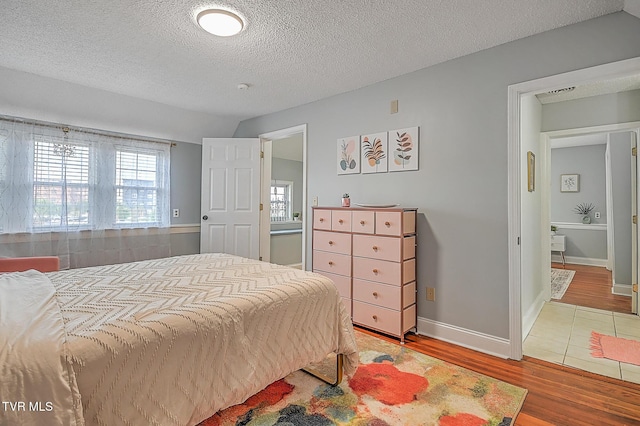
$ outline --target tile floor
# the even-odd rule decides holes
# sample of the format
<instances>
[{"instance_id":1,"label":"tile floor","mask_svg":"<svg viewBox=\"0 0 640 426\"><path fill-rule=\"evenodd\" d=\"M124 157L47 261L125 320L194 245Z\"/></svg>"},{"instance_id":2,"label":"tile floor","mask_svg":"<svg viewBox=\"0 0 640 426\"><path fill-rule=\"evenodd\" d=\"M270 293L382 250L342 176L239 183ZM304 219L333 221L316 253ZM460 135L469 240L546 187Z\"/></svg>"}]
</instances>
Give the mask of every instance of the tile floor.
<instances>
[{"instance_id":1,"label":"tile floor","mask_svg":"<svg viewBox=\"0 0 640 426\"><path fill-rule=\"evenodd\" d=\"M604 334L640 341L640 316L625 314L566 304L552 301L545 304L524 342L523 349L524 354L536 358L577 368L599 374L631 382L640 383L640 366L615 361L609 359L592 357L590 353L590 342L591 330Z\"/></svg>"}]
</instances>

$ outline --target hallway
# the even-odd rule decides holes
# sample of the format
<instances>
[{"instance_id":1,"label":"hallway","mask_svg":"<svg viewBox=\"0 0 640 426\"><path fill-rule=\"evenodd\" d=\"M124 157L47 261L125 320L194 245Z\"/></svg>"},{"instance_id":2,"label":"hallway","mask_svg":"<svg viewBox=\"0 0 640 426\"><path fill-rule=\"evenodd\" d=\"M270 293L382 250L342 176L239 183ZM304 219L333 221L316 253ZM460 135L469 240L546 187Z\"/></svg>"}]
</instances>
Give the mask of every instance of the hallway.
<instances>
[{"instance_id":1,"label":"hallway","mask_svg":"<svg viewBox=\"0 0 640 426\"><path fill-rule=\"evenodd\" d=\"M566 269L575 270L576 274L561 300L553 300L545 304L524 342L523 351L525 355L551 362L581 369L587 371L640 384L640 366L619 362L604 358L591 357L590 342L591 330L604 334L640 341L640 317L631 314L631 298L611 294L611 272L601 267L567 264ZM552 268L563 268L562 264L553 263Z\"/></svg>"}]
</instances>

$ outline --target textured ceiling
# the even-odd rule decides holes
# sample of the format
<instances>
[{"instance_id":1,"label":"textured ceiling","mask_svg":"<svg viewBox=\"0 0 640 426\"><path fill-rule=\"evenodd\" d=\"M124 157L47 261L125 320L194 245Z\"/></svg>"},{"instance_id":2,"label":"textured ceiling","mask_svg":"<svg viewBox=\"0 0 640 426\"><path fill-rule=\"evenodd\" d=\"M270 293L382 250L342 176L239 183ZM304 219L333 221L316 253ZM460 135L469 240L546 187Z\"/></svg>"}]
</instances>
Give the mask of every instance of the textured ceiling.
<instances>
[{"instance_id":1,"label":"textured ceiling","mask_svg":"<svg viewBox=\"0 0 640 426\"><path fill-rule=\"evenodd\" d=\"M188 109L226 116L245 118L285 109L351 90L510 41L562 26L623 10L625 0L237 0L233 1L173 0L65 0L50 2L27 0L0 0L3 18L0 28L0 66ZM219 38L206 33L196 25L194 15L212 5L236 10L247 22L244 31L235 37ZM248 83L251 87L243 92L237 89L238 83ZM626 0L637 13L639 0Z\"/></svg>"}]
</instances>

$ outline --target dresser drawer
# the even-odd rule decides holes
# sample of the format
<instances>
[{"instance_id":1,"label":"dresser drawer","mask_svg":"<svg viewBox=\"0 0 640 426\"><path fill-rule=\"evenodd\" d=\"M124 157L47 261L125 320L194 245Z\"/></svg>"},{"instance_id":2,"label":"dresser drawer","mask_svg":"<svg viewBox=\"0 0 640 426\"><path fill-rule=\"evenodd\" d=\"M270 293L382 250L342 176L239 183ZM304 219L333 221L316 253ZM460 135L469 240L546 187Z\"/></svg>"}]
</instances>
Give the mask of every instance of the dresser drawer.
<instances>
[{"instance_id":1,"label":"dresser drawer","mask_svg":"<svg viewBox=\"0 0 640 426\"><path fill-rule=\"evenodd\" d=\"M359 301L379 306L398 311L401 310L401 293L399 287L391 285L372 282L353 278L353 299Z\"/></svg>"},{"instance_id":2,"label":"dresser drawer","mask_svg":"<svg viewBox=\"0 0 640 426\"><path fill-rule=\"evenodd\" d=\"M313 250L313 271L321 271L328 272L349 277L351 274L351 256L347 255L328 252L317 250Z\"/></svg>"},{"instance_id":3,"label":"dresser drawer","mask_svg":"<svg viewBox=\"0 0 640 426\"><path fill-rule=\"evenodd\" d=\"M379 235L388 235L399 236L407 234L415 233L416 211L400 211L384 212L378 211L375 215L375 233Z\"/></svg>"},{"instance_id":4,"label":"dresser drawer","mask_svg":"<svg viewBox=\"0 0 640 426\"><path fill-rule=\"evenodd\" d=\"M351 254L351 235L334 232L321 231L315 230L313 233L313 249L316 250L329 251L341 254Z\"/></svg>"},{"instance_id":5,"label":"dresser drawer","mask_svg":"<svg viewBox=\"0 0 640 426\"><path fill-rule=\"evenodd\" d=\"M410 258L415 258L416 248L416 235L408 237L403 238L403 260L412 259Z\"/></svg>"},{"instance_id":6,"label":"dresser drawer","mask_svg":"<svg viewBox=\"0 0 640 426\"><path fill-rule=\"evenodd\" d=\"M371 211L366 211L356 210L352 212L352 231L358 233L373 234L375 229L375 212Z\"/></svg>"},{"instance_id":7,"label":"dresser drawer","mask_svg":"<svg viewBox=\"0 0 640 426\"><path fill-rule=\"evenodd\" d=\"M331 216L331 229L335 231L351 232L351 211L347 210L333 210Z\"/></svg>"},{"instance_id":8,"label":"dresser drawer","mask_svg":"<svg viewBox=\"0 0 640 426\"><path fill-rule=\"evenodd\" d=\"M551 236L551 251L565 251L565 236L563 235L555 235Z\"/></svg>"},{"instance_id":9,"label":"dresser drawer","mask_svg":"<svg viewBox=\"0 0 640 426\"><path fill-rule=\"evenodd\" d=\"M397 311L366 303L354 300L353 303L353 322L361 325L379 330L394 335L400 335L402 326L401 325L402 311Z\"/></svg>"},{"instance_id":10,"label":"dresser drawer","mask_svg":"<svg viewBox=\"0 0 640 426\"><path fill-rule=\"evenodd\" d=\"M356 256L399 262L401 259L401 247L402 239L395 237L389 237L362 235L353 235L353 255Z\"/></svg>"},{"instance_id":11,"label":"dresser drawer","mask_svg":"<svg viewBox=\"0 0 640 426\"><path fill-rule=\"evenodd\" d=\"M335 284L341 297L350 299L352 291L351 286L351 278L347 276L339 275L327 272L320 270L314 270L314 272L318 273L332 280Z\"/></svg>"},{"instance_id":12,"label":"dresser drawer","mask_svg":"<svg viewBox=\"0 0 640 426\"><path fill-rule=\"evenodd\" d=\"M353 276L356 278L399 286L402 282L401 268L402 264L400 263L385 261L374 259L358 257L353 257Z\"/></svg>"},{"instance_id":13,"label":"dresser drawer","mask_svg":"<svg viewBox=\"0 0 640 426\"><path fill-rule=\"evenodd\" d=\"M332 211L327 209L314 209L313 214L313 229L331 230L331 217Z\"/></svg>"}]
</instances>

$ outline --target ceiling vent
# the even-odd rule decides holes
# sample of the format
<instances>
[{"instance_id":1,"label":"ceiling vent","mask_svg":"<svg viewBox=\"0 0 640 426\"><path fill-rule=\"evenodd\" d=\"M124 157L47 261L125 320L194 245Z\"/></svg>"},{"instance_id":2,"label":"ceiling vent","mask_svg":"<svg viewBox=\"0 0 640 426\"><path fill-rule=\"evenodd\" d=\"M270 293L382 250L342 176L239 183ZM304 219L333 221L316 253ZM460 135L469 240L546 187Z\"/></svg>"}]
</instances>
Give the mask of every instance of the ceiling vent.
<instances>
[{"instance_id":1,"label":"ceiling vent","mask_svg":"<svg viewBox=\"0 0 640 426\"><path fill-rule=\"evenodd\" d=\"M569 92L573 91L576 87L574 86L572 87L568 87L555 90L553 90L546 93L550 94L557 94Z\"/></svg>"}]
</instances>

